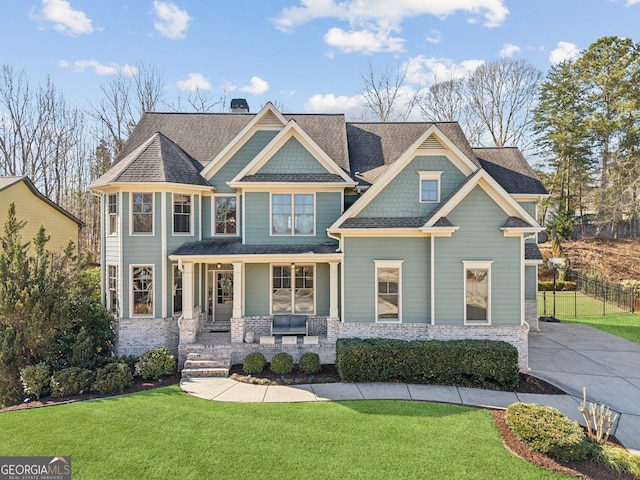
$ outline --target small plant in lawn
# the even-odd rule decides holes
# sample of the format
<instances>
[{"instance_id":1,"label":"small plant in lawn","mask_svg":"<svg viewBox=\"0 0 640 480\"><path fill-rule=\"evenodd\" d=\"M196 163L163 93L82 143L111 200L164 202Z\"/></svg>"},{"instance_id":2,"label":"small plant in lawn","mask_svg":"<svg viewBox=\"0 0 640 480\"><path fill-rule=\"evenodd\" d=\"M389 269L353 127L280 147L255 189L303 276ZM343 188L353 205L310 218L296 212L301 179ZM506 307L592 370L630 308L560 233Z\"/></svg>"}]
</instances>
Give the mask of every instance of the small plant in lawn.
<instances>
[{"instance_id":1,"label":"small plant in lawn","mask_svg":"<svg viewBox=\"0 0 640 480\"><path fill-rule=\"evenodd\" d=\"M298 364L299 369L302 373L309 374L314 374L319 373L321 369L320 358L318 354L311 352L306 352L301 355Z\"/></svg>"},{"instance_id":2,"label":"small plant in lawn","mask_svg":"<svg viewBox=\"0 0 640 480\"><path fill-rule=\"evenodd\" d=\"M596 442L602 444L606 443L619 415L611 413L610 409L603 404L599 406L592 401L587 404L586 395L586 387L583 387L583 401L578 408L584 419L587 429L587 437Z\"/></svg>"},{"instance_id":3,"label":"small plant in lawn","mask_svg":"<svg viewBox=\"0 0 640 480\"><path fill-rule=\"evenodd\" d=\"M93 385L92 389L97 392L103 394L107 393L122 392L133 384L134 379L130 368L126 363L120 362L113 362L97 370L96 379Z\"/></svg>"},{"instance_id":4,"label":"small plant in lawn","mask_svg":"<svg viewBox=\"0 0 640 480\"><path fill-rule=\"evenodd\" d=\"M51 381L52 396L57 397L67 396L81 394L90 390L94 380L94 372L90 370L84 369L77 367L70 367L53 373Z\"/></svg>"},{"instance_id":5,"label":"small plant in lawn","mask_svg":"<svg viewBox=\"0 0 640 480\"><path fill-rule=\"evenodd\" d=\"M273 356L270 365L270 371L275 374L284 375L289 374L293 370L294 364L293 357L289 354L285 352L281 352Z\"/></svg>"},{"instance_id":6,"label":"small plant in lawn","mask_svg":"<svg viewBox=\"0 0 640 480\"><path fill-rule=\"evenodd\" d=\"M46 396L50 391L51 376L49 366L44 363L38 363L38 364L28 366L21 370L20 375L24 391L27 395L34 396L39 400L41 396Z\"/></svg>"},{"instance_id":7,"label":"small plant in lawn","mask_svg":"<svg viewBox=\"0 0 640 480\"><path fill-rule=\"evenodd\" d=\"M176 358L170 353L166 347L157 347L159 348L147 351L141 355L138 361L135 365L136 374L145 379L157 380L161 377L174 373L176 369Z\"/></svg>"},{"instance_id":8,"label":"small plant in lawn","mask_svg":"<svg viewBox=\"0 0 640 480\"><path fill-rule=\"evenodd\" d=\"M505 421L515 435L535 450L550 456L560 461L568 461L585 459L589 453L589 444L579 424L571 420L555 408L534 404L517 402L506 409Z\"/></svg>"},{"instance_id":9,"label":"small plant in lawn","mask_svg":"<svg viewBox=\"0 0 640 480\"><path fill-rule=\"evenodd\" d=\"M243 371L248 375L252 375L260 373L264 370L267 362L265 356L260 352L252 352L247 355L244 359L243 364Z\"/></svg>"}]
</instances>

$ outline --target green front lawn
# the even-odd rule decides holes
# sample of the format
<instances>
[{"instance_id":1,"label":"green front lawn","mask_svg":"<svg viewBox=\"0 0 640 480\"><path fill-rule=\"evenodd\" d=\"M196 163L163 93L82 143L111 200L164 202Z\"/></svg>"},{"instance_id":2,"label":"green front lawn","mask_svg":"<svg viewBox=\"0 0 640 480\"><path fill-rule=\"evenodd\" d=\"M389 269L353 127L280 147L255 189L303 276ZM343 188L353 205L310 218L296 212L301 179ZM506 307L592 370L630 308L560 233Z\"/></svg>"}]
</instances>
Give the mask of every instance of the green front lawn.
<instances>
[{"instance_id":1,"label":"green front lawn","mask_svg":"<svg viewBox=\"0 0 640 480\"><path fill-rule=\"evenodd\" d=\"M572 323L580 323L588 325L603 331L631 341L636 343L640 343L640 314L625 313L625 314L610 315L597 317L565 317L557 316L561 322Z\"/></svg>"},{"instance_id":2,"label":"green front lawn","mask_svg":"<svg viewBox=\"0 0 640 480\"><path fill-rule=\"evenodd\" d=\"M422 478L455 479L559 479L567 477L540 469L512 455L503 445L489 411L442 404L400 401L368 401L268 404L243 404L206 401L184 394L177 385L134 394L59 406L0 413L0 452L4 455L71 455L74 479L203 479L399 479Z\"/></svg>"}]
</instances>

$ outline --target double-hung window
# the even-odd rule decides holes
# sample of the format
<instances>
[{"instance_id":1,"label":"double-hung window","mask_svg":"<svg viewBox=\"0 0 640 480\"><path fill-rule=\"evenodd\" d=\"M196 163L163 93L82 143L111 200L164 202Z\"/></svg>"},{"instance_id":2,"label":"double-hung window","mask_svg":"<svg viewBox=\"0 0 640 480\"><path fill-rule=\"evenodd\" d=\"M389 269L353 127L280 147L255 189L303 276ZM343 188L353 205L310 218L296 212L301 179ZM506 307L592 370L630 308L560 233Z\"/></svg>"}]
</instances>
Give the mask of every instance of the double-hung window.
<instances>
[{"instance_id":1,"label":"double-hung window","mask_svg":"<svg viewBox=\"0 0 640 480\"><path fill-rule=\"evenodd\" d=\"M375 261L376 288L375 292L376 296L376 320L380 322L401 322L401 269L402 261L388 261Z\"/></svg>"},{"instance_id":2,"label":"double-hung window","mask_svg":"<svg viewBox=\"0 0 640 480\"><path fill-rule=\"evenodd\" d=\"M479 261L463 261L464 269L465 309L465 324L490 324L491 314L491 262Z\"/></svg>"},{"instance_id":3,"label":"double-hung window","mask_svg":"<svg viewBox=\"0 0 640 480\"><path fill-rule=\"evenodd\" d=\"M154 301L153 286L153 266L132 266L131 274L132 284L132 312L134 316L144 316L153 315L154 311L153 306Z\"/></svg>"},{"instance_id":4,"label":"double-hung window","mask_svg":"<svg viewBox=\"0 0 640 480\"><path fill-rule=\"evenodd\" d=\"M272 235L313 235L315 222L314 217L314 194L272 194L271 199L271 231Z\"/></svg>"},{"instance_id":5,"label":"double-hung window","mask_svg":"<svg viewBox=\"0 0 640 480\"><path fill-rule=\"evenodd\" d=\"M440 192L441 176L443 172L439 171L425 171L419 172L420 184L420 195L419 199L420 203L438 203L440 200Z\"/></svg>"},{"instance_id":6,"label":"double-hung window","mask_svg":"<svg viewBox=\"0 0 640 480\"><path fill-rule=\"evenodd\" d=\"M235 196L215 196L214 199L214 235L237 235L237 200Z\"/></svg>"},{"instance_id":7,"label":"double-hung window","mask_svg":"<svg viewBox=\"0 0 640 480\"><path fill-rule=\"evenodd\" d=\"M173 225L173 229L174 233L185 234L191 233L191 215L192 211L191 207L192 203L190 195L174 194Z\"/></svg>"},{"instance_id":8,"label":"double-hung window","mask_svg":"<svg viewBox=\"0 0 640 480\"><path fill-rule=\"evenodd\" d=\"M132 193L132 233L137 234L153 234L153 193Z\"/></svg>"},{"instance_id":9,"label":"double-hung window","mask_svg":"<svg viewBox=\"0 0 640 480\"><path fill-rule=\"evenodd\" d=\"M107 270L107 294L106 305L110 312L116 316L118 315L117 282L118 284L117 271L117 265L108 265Z\"/></svg>"},{"instance_id":10,"label":"double-hung window","mask_svg":"<svg viewBox=\"0 0 640 480\"><path fill-rule=\"evenodd\" d=\"M108 235L117 235L117 194L108 194Z\"/></svg>"},{"instance_id":11,"label":"double-hung window","mask_svg":"<svg viewBox=\"0 0 640 480\"><path fill-rule=\"evenodd\" d=\"M314 296L315 292L314 285L314 265L274 265L272 268L272 314L285 313L312 314L315 310L315 305Z\"/></svg>"}]
</instances>

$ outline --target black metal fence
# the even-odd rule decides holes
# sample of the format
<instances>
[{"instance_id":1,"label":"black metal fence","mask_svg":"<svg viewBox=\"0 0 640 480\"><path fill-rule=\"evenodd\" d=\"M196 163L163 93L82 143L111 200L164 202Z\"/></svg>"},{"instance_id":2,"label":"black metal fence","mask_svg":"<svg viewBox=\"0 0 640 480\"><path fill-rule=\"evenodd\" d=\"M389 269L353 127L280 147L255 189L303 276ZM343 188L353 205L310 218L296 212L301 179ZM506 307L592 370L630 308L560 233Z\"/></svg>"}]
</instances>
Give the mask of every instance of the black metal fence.
<instances>
[{"instance_id":1,"label":"black metal fence","mask_svg":"<svg viewBox=\"0 0 640 480\"><path fill-rule=\"evenodd\" d=\"M542 316L565 317L600 316L638 311L640 307L640 298L638 298L638 292L631 288L569 271L564 282L556 282L557 287L555 291L542 289L538 293L538 313Z\"/></svg>"}]
</instances>

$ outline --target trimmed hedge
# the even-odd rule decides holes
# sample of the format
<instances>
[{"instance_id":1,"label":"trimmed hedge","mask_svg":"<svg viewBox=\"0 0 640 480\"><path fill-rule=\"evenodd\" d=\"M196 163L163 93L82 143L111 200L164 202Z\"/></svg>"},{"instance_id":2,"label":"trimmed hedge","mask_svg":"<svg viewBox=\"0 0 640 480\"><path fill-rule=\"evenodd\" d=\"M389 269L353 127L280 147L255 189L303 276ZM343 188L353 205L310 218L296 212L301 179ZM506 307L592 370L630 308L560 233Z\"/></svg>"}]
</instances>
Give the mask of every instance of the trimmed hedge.
<instances>
[{"instance_id":1,"label":"trimmed hedge","mask_svg":"<svg viewBox=\"0 0 640 480\"><path fill-rule=\"evenodd\" d=\"M95 391L104 394L108 393L121 392L133 385L134 379L131 369L127 363L121 362L115 362L108 364L103 368L98 369L96 373L96 379L91 388Z\"/></svg>"},{"instance_id":2,"label":"trimmed hedge","mask_svg":"<svg viewBox=\"0 0 640 480\"><path fill-rule=\"evenodd\" d=\"M291 373L294 367L294 362L293 357L289 354L285 352L281 352L273 355L270 365L270 371L275 374L283 375Z\"/></svg>"},{"instance_id":3,"label":"trimmed hedge","mask_svg":"<svg viewBox=\"0 0 640 480\"><path fill-rule=\"evenodd\" d=\"M76 367L70 367L53 373L50 383L53 397L60 397L80 394L83 392L89 392L94 380L95 375L93 371Z\"/></svg>"},{"instance_id":4,"label":"trimmed hedge","mask_svg":"<svg viewBox=\"0 0 640 480\"><path fill-rule=\"evenodd\" d=\"M264 355L260 352L252 352L247 355L244 359L243 364L243 372L249 375L261 373L264 369L266 365L266 359Z\"/></svg>"},{"instance_id":5,"label":"trimmed hedge","mask_svg":"<svg viewBox=\"0 0 640 480\"><path fill-rule=\"evenodd\" d=\"M410 383L455 385L460 386L485 387L491 382L496 382L503 390L513 390L519 385L518 351L514 346L502 341L480 340L424 341L409 341L389 339L351 339L337 339L336 350L336 366L342 381L353 382L383 382L398 381Z\"/></svg>"},{"instance_id":6,"label":"trimmed hedge","mask_svg":"<svg viewBox=\"0 0 640 480\"><path fill-rule=\"evenodd\" d=\"M321 364L319 355L317 353L309 352L304 352L300 357L298 363L298 367L301 372L307 374L315 374L321 371Z\"/></svg>"},{"instance_id":7,"label":"trimmed hedge","mask_svg":"<svg viewBox=\"0 0 640 480\"><path fill-rule=\"evenodd\" d=\"M156 380L164 376L172 374L176 371L176 360L166 347L159 347L144 352L139 358L135 365L135 374L139 376L143 379L149 379Z\"/></svg>"}]
</instances>

